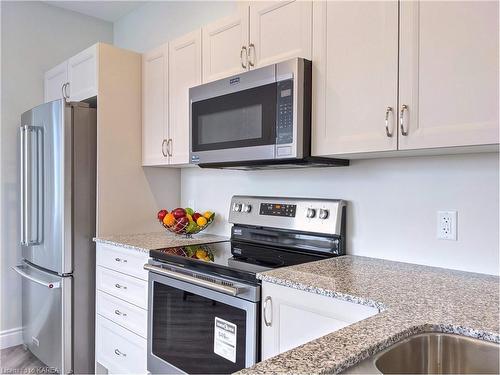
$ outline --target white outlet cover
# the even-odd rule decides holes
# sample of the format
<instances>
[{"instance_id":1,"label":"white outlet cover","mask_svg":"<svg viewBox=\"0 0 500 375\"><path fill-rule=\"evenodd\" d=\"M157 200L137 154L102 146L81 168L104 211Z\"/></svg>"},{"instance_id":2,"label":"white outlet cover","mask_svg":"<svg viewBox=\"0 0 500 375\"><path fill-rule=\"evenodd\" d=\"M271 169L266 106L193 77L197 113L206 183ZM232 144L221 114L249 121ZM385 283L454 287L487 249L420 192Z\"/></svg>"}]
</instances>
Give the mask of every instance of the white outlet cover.
<instances>
[{"instance_id":1,"label":"white outlet cover","mask_svg":"<svg viewBox=\"0 0 500 375\"><path fill-rule=\"evenodd\" d=\"M439 239L450 240L457 241L457 211L450 210L448 211L437 211L437 238Z\"/></svg>"}]
</instances>

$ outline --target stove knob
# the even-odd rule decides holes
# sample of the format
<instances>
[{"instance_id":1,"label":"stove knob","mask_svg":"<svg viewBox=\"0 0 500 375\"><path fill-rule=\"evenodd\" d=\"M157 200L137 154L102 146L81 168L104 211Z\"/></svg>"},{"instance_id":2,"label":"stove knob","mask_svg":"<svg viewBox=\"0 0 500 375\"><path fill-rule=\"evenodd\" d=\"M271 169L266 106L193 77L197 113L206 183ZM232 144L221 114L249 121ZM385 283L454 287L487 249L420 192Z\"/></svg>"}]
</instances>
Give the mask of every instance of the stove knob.
<instances>
[{"instance_id":1,"label":"stove knob","mask_svg":"<svg viewBox=\"0 0 500 375\"><path fill-rule=\"evenodd\" d=\"M316 214L316 210L312 208L308 208L306 214L307 218L314 218Z\"/></svg>"},{"instance_id":2,"label":"stove knob","mask_svg":"<svg viewBox=\"0 0 500 375\"><path fill-rule=\"evenodd\" d=\"M234 203L233 206L233 211L237 212L241 212L242 208L242 204L238 203Z\"/></svg>"},{"instance_id":3,"label":"stove knob","mask_svg":"<svg viewBox=\"0 0 500 375\"><path fill-rule=\"evenodd\" d=\"M250 213L252 206L249 204L244 204L242 207L242 211L246 213Z\"/></svg>"},{"instance_id":4,"label":"stove knob","mask_svg":"<svg viewBox=\"0 0 500 375\"><path fill-rule=\"evenodd\" d=\"M325 220L323 219L327 219L329 215L329 211L326 209L320 209L319 214L319 218Z\"/></svg>"}]
</instances>

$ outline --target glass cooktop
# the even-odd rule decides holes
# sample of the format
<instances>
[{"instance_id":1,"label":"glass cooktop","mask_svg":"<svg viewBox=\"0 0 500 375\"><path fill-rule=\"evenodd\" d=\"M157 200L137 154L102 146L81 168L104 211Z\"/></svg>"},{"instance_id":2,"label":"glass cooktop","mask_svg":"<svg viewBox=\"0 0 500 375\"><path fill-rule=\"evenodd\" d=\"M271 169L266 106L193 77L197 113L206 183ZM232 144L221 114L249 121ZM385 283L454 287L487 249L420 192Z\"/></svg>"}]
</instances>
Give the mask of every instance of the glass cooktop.
<instances>
[{"instance_id":1,"label":"glass cooktop","mask_svg":"<svg viewBox=\"0 0 500 375\"><path fill-rule=\"evenodd\" d=\"M225 241L212 243L174 247L151 250L149 255L155 259L178 266L200 271L256 282L255 275L256 273L280 267L289 266L324 259L325 255L306 253L295 250L290 250L235 241Z\"/></svg>"}]
</instances>

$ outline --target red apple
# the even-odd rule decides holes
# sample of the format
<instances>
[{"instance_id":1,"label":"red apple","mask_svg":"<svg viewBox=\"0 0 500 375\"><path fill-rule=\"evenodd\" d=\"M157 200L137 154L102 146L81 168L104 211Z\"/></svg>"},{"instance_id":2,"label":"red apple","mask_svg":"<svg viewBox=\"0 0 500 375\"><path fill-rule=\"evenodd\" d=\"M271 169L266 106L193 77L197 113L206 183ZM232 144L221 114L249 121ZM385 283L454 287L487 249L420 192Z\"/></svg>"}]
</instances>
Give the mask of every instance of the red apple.
<instances>
[{"instance_id":1,"label":"red apple","mask_svg":"<svg viewBox=\"0 0 500 375\"><path fill-rule=\"evenodd\" d=\"M160 210L157 214L157 217L160 222L162 222L164 218L168 213L168 211L164 209Z\"/></svg>"},{"instance_id":2,"label":"red apple","mask_svg":"<svg viewBox=\"0 0 500 375\"><path fill-rule=\"evenodd\" d=\"M171 212L174 216L174 218L178 220L179 219L183 217L186 217L186 213L185 209L181 208L176 208Z\"/></svg>"},{"instance_id":3,"label":"red apple","mask_svg":"<svg viewBox=\"0 0 500 375\"><path fill-rule=\"evenodd\" d=\"M189 219L185 216L183 217L179 217L181 218L177 219L177 223L176 223L174 228L175 232L179 232L177 233L183 232L188 225L189 223Z\"/></svg>"},{"instance_id":4,"label":"red apple","mask_svg":"<svg viewBox=\"0 0 500 375\"><path fill-rule=\"evenodd\" d=\"M197 212L193 214L192 217L193 221L196 222L198 218L202 216L200 213Z\"/></svg>"}]
</instances>

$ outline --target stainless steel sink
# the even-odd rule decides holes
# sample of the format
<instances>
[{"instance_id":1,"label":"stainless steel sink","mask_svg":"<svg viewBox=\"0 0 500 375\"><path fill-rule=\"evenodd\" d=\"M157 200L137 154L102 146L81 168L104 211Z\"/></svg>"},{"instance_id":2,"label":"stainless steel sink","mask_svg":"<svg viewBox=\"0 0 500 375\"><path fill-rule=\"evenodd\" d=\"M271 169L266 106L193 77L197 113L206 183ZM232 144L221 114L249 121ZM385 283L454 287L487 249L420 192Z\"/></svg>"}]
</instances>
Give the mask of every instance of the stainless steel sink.
<instances>
[{"instance_id":1,"label":"stainless steel sink","mask_svg":"<svg viewBox=\"0 0 500 375\"><path fill-rule=\"evenodd\" d=\"M434 333L424 333L415 335L401 341L348 369L343 373L374 373L397 374L500 374L500 345L482 340L452 334Z\"/></svg>"}]
</instances>

